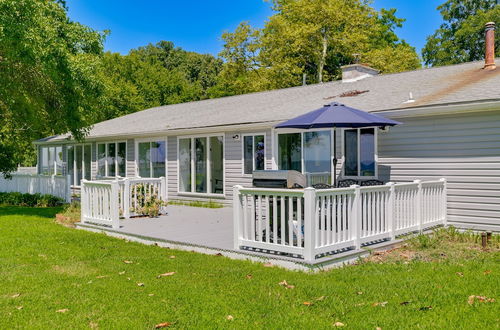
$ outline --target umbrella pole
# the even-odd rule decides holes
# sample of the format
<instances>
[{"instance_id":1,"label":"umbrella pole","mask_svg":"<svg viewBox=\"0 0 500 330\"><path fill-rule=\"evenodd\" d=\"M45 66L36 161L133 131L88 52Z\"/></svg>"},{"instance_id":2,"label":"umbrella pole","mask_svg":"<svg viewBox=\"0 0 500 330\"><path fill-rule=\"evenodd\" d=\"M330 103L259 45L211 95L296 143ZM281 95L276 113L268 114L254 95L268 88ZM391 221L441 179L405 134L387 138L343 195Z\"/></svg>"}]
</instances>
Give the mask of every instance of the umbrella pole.
<instances>
[{"instance_id":1,"label":"umbrella pole","mask_svg":"<svg viewBox=\"0 0 500 330\"><path fill-rule=\"evenodd\" d=\"M334 168L333 175L333 180L334 186L336 189L337 185L337 177L336 173L337 161L336 148L337 150L336 141L336 127L334 127L334 137L333 141L334 145L333 165L333 170Z\"/></svg>"}]
</instances>

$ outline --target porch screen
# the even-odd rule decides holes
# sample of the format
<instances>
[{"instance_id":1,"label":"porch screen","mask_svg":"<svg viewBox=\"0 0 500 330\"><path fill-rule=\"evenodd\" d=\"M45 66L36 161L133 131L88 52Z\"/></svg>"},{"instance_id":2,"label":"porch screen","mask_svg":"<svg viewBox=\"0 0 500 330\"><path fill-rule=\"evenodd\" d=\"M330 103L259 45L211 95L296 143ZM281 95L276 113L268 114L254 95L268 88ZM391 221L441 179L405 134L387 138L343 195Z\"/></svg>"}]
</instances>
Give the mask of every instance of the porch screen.
<instances>
[{"instance_id":1,"label":"porch screen","mask_svg":"<svg viewBox=\"0 0 500 330\"><path fill-rule=\"evenodd\" d=\"M63 165L62 146L50 147L40 147L39 152L39 174L50 175L63 175Z\"/></svg>"},{"instance_id":2,"label":"porch screen","mask_svg":"<svg viewBox=\"0 0 500 330\"><path fill-rule=\"evenodd\" d=\"M109 143L97 144L97 149L98 175L111 177L115 176L126 177L126 142L120 142L116 143Z\"/></svg>"}]
</instances>

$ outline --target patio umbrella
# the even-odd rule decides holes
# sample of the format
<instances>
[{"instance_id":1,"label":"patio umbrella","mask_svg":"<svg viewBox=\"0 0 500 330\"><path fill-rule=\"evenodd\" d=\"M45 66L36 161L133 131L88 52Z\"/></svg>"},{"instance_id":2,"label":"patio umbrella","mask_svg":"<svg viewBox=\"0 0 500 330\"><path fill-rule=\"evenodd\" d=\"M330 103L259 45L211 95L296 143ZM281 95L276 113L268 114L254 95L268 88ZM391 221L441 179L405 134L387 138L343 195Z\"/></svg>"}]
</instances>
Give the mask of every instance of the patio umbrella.
<instances>
[{"instance_id":1,"label":"patio umbrella","mask_svg":"<svg viewBox=\"0 0 500 330\"><path fill-rule=\"evenodd\" d=\"M334 156L333 160L334 172L334 184L336 187L336 167L338 161L336 157L336 128L384 127L397 125L402 123L384 117L346 106L337 102L333 102L322 107L279 124L274 128L297 128L302 129L325 128L334 128Z\"/></svg>"}]
</instances>

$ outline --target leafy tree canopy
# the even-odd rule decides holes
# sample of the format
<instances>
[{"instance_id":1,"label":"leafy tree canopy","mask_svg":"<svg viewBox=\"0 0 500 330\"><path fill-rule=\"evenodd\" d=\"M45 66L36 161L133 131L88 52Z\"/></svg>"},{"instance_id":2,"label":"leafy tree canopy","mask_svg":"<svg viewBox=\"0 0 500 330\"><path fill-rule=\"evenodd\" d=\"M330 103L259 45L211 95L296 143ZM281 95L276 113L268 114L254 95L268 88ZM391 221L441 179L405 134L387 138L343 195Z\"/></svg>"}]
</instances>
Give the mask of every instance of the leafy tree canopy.
<instances>
[{"instance_id":1,"label":"leafy tree canopy","mask_svg":"<svg viewBox=\"0 0 500 330\"><path fill-rule=\"evenodd\" d=\"M0 172L7 172L15 168L16 164L34 156L31 145L32 141L41 137L70 131L77 138L83 137L87 125L92 122L102 86L96 78L105 35L68 19L64 6L64 2L51 0L42 1L24 0L0 0Z\"/></svg>"},{"instance_id":2,"label":"leafy tree canopy","mask_svg":"<svg viewBox=\"0 0 500 330\"><path fill-rule=\"evenodd\" d=\"M492 21L498 24L500 21L500 5L497 0L449 0L437 7L443 18L444 22L432 35L427 38L427 42L422 51L423 58L426 65L437 66L462 63L472 61L484 59L484 29L485 23ZM500 41L497 37L496 42L496 56L500 56Z\"/></svg>"}]
</instances>

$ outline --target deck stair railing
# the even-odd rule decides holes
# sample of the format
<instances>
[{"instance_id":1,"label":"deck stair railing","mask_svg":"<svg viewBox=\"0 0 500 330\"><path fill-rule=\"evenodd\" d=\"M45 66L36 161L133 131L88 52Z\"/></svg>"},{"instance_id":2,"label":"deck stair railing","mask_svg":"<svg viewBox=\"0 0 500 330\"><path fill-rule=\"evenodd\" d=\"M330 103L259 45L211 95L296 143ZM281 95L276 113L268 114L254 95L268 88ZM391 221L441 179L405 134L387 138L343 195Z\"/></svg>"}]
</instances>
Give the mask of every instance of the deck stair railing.
<instances>
[{"instance_id":1,"label":"deck stair railing","mask_svg":"<svg viewBox=\"0 0 500 330\"><path fill-rule=\"evenodd\" d=\"M89 223L109 226L113 228L120 228L120 218L129 218L138 214L137 213L150 198L155 198L166 202L168 197L165 177L160 178L118 178L115 180L102 180L92 181L82 180L81 189L81 221L84 223Z\"/></svg>"},{"instance_id":2,"label":"deck stair railing","mask_svg":"<svg viewBox=\"0 0 500 330\"><path fill-rule=\"evenodd\" d=\"M391 183L381 186L360 187L356 185L346 188L316 190L311 188L293 190L285 189L246 188L235 186L233 203L234 221L234 249L254 249L267 252L289 254L311 262L318 258L346 249L359 249L363 246L386 240L393 240L398 236L440 225L446 225L446 179L422 182L417 180L412 183Z\"/></svg>"}]
</instances>

